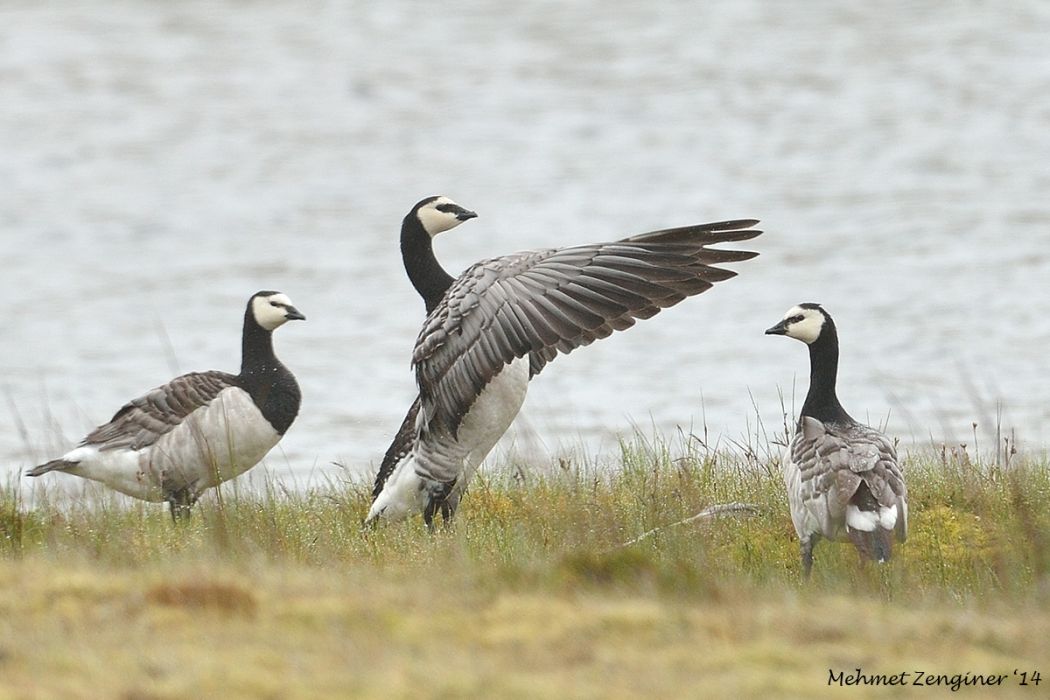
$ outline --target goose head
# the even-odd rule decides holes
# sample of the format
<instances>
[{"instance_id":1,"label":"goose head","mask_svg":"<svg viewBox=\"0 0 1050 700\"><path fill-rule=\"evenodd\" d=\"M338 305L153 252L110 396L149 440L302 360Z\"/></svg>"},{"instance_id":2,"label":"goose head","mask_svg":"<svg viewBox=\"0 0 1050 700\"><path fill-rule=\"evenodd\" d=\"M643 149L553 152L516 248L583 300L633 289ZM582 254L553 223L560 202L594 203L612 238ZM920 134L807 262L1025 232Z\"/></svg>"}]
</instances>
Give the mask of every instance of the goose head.
<instances>
[{"instance_id":1,"label":"goose head","mask_svg":"<svg viewBox=\"0 0 1050 700\"><path fill-rule=\"evenodd\" d=\"M829 316L819 304L813 303L802 303L789 309L780 322L764 331L768 335L782 335L802 341L808 345L814 343L819 337L830 320Z\"/></svg>"},{"instance_id":2,"label":"goose head","mask_svg":"<svg viewBox=\"0 0 1050 700\"><path fill-rule=\"evenodd\" d=\"M305 320L305 316L295 307L289 297L282 293L275 291L260 291L253 295L249 302L249 307L253 320L262 328L268 331L272 331L290 320Z\"/></svg>"},{"instance_id":3,"label":"goose head","mask_svg":"<svg viewBox=\"0 0 1050 700\"><path fill-rule=\"evenodd\" d=\"M432 238L438 234L451 229L469 219L477 217L476 213L466 209L445 196L433 196L425 199L416 204L408 216L414 216L427 234Z\"/></svg>"}]
</instances>

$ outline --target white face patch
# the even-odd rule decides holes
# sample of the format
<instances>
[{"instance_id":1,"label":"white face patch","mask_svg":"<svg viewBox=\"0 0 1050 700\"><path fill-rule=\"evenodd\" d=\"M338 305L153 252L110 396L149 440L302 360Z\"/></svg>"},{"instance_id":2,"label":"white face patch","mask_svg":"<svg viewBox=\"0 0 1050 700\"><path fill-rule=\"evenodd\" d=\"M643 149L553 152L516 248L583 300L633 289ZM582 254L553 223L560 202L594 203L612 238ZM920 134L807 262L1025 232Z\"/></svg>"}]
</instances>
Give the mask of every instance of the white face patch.
<instances>
[{"instance_id":1,"label":"white face patch","mask_svg":"<svg viewBox=\"0 0 1050 700\"><path fill-rule=\"evenodd\" d=\"M784 316L784 321L801 316L801 319L786 324L786 335L799 340L807 344L811 344L819 337L825 322L825 317L819 310L803 308L799 306L794 306Z\"/></svg>"},{"instance_id":2,"label":"white face patch","mask_svg":"<svg viewBox=\"0 0 1050 700\"><path fill-rule=\"evenodd\" d=\"M266 330L271 331L282 325L288 320L287 315L288 308L295 306L283 292L267 296L256 296L252 302L252 311L255 321Z\"/></svg>"},{"instance_id":3,"label":"white face patch","mask_svg":"<svg viewBox=\"0 0 1050 700\"><path fill-rule=\"evenodd\" d=\"M427 204L417 210L416 214L426 232L432 237L442 232L452 229L463 222L455 213L438 210L438 205L452 205L459 206L449 198L441 196Z\"/></svg>"}]
</instances>

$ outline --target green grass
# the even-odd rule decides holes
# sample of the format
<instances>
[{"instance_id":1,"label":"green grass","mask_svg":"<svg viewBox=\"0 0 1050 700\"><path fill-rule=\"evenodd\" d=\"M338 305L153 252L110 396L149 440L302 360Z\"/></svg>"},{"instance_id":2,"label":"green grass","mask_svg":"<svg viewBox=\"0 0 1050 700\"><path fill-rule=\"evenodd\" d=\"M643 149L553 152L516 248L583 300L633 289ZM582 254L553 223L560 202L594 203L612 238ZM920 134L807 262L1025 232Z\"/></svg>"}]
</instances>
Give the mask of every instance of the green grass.
<instances>
[{"instance_id":1,"label":"green grass","mask_svg":"<svg viewBox=\"0 0 1050 700\"><path fill-rule=\"evenodd\" d=\"M864 565L847 545L820 543L811 581L801 580L796 541L776 465L753 451L707 451L695 440L673 445L637 438L609 463L506 464L475 479L453 527L428 534L419 520L365 531L359 525L369 505L368 487L348 481L301 493L286 493L272 482L261 494L226 490L198 505L190 522L175 528L163 507L130 502L99 490L70 503L38 489L29 508L17 482L0 489L0 697L228 697L627 697L872 695L900 694L900 689L827 687L828 668L886 674L917 669L943 674L1050 670L1050 468L1045 457L1014 456L1008 467L982 463L958 448L906 457L912 535L887 566ZM675 523L711 505L732 502L754 503L760 511L667 528L627 548L623 543L651 529ZM1040 688L1012 686L1013 679L997 692L1035 698ZM905 694L943 693L945 689L904 688Z\"/></svg>"}]
</instances>

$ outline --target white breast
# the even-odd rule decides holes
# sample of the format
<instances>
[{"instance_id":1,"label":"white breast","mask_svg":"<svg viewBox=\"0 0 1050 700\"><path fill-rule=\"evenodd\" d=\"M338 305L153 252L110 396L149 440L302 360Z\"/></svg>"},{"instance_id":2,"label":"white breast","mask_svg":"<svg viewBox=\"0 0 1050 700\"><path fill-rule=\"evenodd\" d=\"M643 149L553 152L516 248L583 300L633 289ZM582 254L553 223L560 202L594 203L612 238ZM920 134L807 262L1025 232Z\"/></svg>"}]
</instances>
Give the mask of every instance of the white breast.
<instances>
[{"instance_id":1,"label":"white breast","mask_svg":"<svg viewBox=\"0 0 1050 700\"><path fill-rule=\"evenodd\" d=\"M222 390L208 406L193 413L176 428L164 436L149 450L148 462L149 470L199 491L235 477L254 466L280 440L280 436L263 416L246 392L238 388Z\"/></svg>"}]
</instances>

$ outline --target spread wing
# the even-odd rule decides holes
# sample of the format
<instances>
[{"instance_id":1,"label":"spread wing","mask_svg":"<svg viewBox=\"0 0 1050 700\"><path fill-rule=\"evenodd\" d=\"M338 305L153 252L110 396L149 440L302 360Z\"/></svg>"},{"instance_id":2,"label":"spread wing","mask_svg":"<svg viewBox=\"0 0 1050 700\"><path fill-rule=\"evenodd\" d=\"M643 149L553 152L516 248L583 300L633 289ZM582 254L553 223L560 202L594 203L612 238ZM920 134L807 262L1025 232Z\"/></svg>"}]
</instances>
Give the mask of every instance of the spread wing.
<instances>
[{"instance_id":1,"label":"spread wing","mask_svg":"<svg viewBox=\"0 0 1050 700\"><path fill-rule=\"evenodd\" d=\"M180 424L188 415L212 401L222 390L238 385L236 376L218 371L185 374L162 386L156 388L124 405L109 422L95 429L82 441L81 445L96 445L100 451L122 448L137 450L153 444L162 436Z\"/></svg>"},{"instance_id":2,"label":"spread wing","mask_svg":"<svg viewBox=\"0 0 1050 700\"><path fill-rule=\"evenodd\" d=\"M844 520L847 508L861 484L865 484L880 508L900 507L895 527L898 539L903 541L907 534L907 520L906 487L895 449L886 435L867 426L857 424L843 428L828 425L810 417L803 417L791 448L792 461L800 468L802 498L818 518L826 535L836 530L836 524Z\"/></svg>"},{"instance_id":3,"label":"spread wing","mask_svg":"<svg viewBox=\"0 0 1050 700\"><path fill-rule=\"evenodd\" d=\"M460 276L427 318L414 349L413 361L427 428L437 427L455 435L460 421L483 387L511 360L529 355L533 377L560 352L567 353L650 316L737 274L713 264L748 260L758 253L708 248L712 244L752 239L762 232L750 228L756 220L737 220L657 231L614 242L518 253L477 263Z\"/></svg>"}]
</instances>

